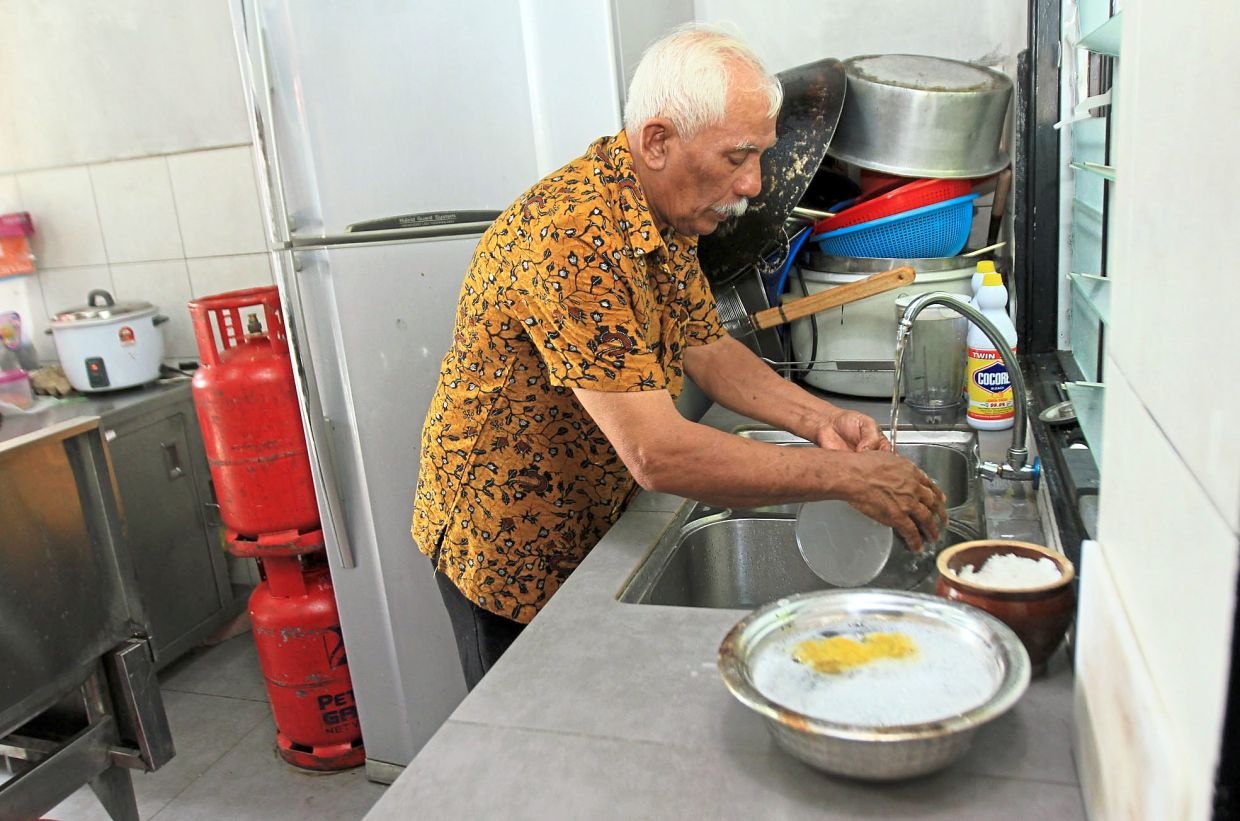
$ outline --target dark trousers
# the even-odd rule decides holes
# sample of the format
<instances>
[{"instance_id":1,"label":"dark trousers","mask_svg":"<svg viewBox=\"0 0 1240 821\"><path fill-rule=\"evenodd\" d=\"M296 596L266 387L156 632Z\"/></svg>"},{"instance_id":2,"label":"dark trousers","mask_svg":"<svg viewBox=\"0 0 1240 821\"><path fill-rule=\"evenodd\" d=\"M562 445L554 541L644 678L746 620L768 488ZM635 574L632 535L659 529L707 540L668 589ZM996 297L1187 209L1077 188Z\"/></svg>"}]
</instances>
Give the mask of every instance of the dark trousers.
<instances>
[{"instance_id":1,"label":"dark trousers","mask_svg":"<svg viewBox=\"0 0 1240 821\"><path fill-rule=\"evenodd\" d=\"M524 624L508 619L481 608L460 591L446 575L436 570L435 579L451 621L461 663L468 689L472 690L523 630Z\"/></svg>"}]
</instances>

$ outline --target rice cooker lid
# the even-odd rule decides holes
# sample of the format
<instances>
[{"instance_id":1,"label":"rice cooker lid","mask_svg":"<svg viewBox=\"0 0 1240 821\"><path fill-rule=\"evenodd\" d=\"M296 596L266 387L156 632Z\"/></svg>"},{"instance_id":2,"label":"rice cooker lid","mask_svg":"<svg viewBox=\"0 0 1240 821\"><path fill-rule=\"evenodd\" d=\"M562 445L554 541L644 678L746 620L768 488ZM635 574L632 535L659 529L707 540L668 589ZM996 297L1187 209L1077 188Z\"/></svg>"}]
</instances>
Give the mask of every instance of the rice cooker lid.
<instances>
[{"instance_id":1,"label":"rice cooker lid","mask_svg":"<svg viewBox=\"0 0 1240 821\"><path fill-rule=\"evenodd\" d=\"M154 313L157 309L151 303L143 301L116 301L108 291L100 289L89 291L86 305L74 307L56 314L53 320L54 327L62 327L75 324L108 321L125 318L137 318L141 315Z\"/></svg>"}]
</instances>

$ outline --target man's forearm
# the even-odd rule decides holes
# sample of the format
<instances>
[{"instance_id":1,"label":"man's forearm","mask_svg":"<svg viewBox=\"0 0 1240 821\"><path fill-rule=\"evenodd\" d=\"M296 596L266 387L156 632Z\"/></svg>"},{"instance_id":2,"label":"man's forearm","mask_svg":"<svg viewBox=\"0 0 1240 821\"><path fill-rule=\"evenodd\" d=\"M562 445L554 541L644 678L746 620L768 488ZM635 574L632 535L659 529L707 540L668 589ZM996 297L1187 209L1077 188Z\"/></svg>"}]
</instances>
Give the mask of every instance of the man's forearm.
<instances>
[{"instance_id":1,"label":"man's forearm","mask_svg":"<svg viewBox=\"0 0 1240 821\"><path fill-rule=\"evenodd\" d=\"M708 345L690 349L685 358L687 374L711 398L733 411L809 439L814 440L819 428L840 412L835 406L810 394L790 381L783 379L739 341L728 338Z\"/></svg>"},{"instance_id":2,"label":"man's forearm","mask_svg":"<svg viewBox=\"0 0 1240 821\"><path fill-rule=\"evenodd\" d=\"M648 489L669 493L723 507L738 507L796 502L828 498L850 499L860 492L865 478L854 455L815 448L789 448L749 440L682 419L675 425L650 430L643 439L638 454L627 454L640 483Z\"/></svg>"},{"instance_id":3,"label":"man's forearm","mask_svg":"<svg viewBox=\"0 0 1240 821\"><path fill-rule=\"evenodd\" d=\"M677 411L667 390L609 393L574 388L575 396L615 449L618 456L643 488L692 498L717 505L731 507L826 499L843 499L868 516L896 528L915 550L921 544L920 532L937 533L935 519L944 516L943 497L926 475L905 459L877 448L827 447L787 448L749 440L685 420ZM758 416L796 431L798 425L785 414Z\"/></svg>"}]
</instances>

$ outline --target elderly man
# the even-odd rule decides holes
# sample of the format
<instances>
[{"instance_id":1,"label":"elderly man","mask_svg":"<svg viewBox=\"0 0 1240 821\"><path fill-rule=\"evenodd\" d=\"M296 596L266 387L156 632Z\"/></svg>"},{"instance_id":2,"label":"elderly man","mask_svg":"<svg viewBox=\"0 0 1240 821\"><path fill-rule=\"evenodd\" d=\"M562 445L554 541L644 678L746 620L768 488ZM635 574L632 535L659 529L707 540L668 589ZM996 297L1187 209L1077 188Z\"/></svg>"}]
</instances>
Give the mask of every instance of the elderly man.
<instances>
[{"instance_id":1,"label":"elderly man","mask_svg":"<svg viewBox=\"0 0 1240 821\"><path fill-rule=\"evenodd\" d=\"M914 549L936 534L944 512L942 494L919 469L893 454L871 418L837 408L782 379L722 329L696 255L696 239L743 210L761 188L759 156L773 144L782 91L749 48L723 33L695 27L677 31L649 47L632 79L623 132L594 142L583 155L534 185L500 216L480 240L460 295L454 335L425 424L412 534L421 550L433 558L469 685L473 686L617 519L636 485L728 507L839 498L897 531ZM819 448L782 448L737 437L684 419L673 406L687 375L716 401L735 411L801 435Z\"/></svg>"}]
</instances>

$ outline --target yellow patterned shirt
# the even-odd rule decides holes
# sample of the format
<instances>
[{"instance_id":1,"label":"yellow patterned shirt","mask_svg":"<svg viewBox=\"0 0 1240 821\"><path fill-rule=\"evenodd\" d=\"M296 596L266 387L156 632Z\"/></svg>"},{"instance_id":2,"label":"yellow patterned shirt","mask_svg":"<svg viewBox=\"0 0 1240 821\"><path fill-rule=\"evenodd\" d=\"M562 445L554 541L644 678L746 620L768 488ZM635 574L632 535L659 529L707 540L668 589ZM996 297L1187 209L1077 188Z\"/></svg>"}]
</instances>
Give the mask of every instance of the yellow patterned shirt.
<instances>
[{"instance_id":1,"label":"yellow patterned shirt","mask_svg":"<svg viewBox=\"0 0 1240 821\"><path fill-rule=\"evenodd\" d=\"M480 239L461 291L452 344L443 361L438 386L424 424L411 534L424 554L438 556L437 567L480 607L518 622L528 622L617 519L635 483L605 436L576 400L572 388L606 391L668 390L674 398L682 391L684 350L723 338L710 289L696 258L697 237L657 232L623 132L594 142L582 156L535 184L501 215Z\"/></svg>"}]
</instances>

